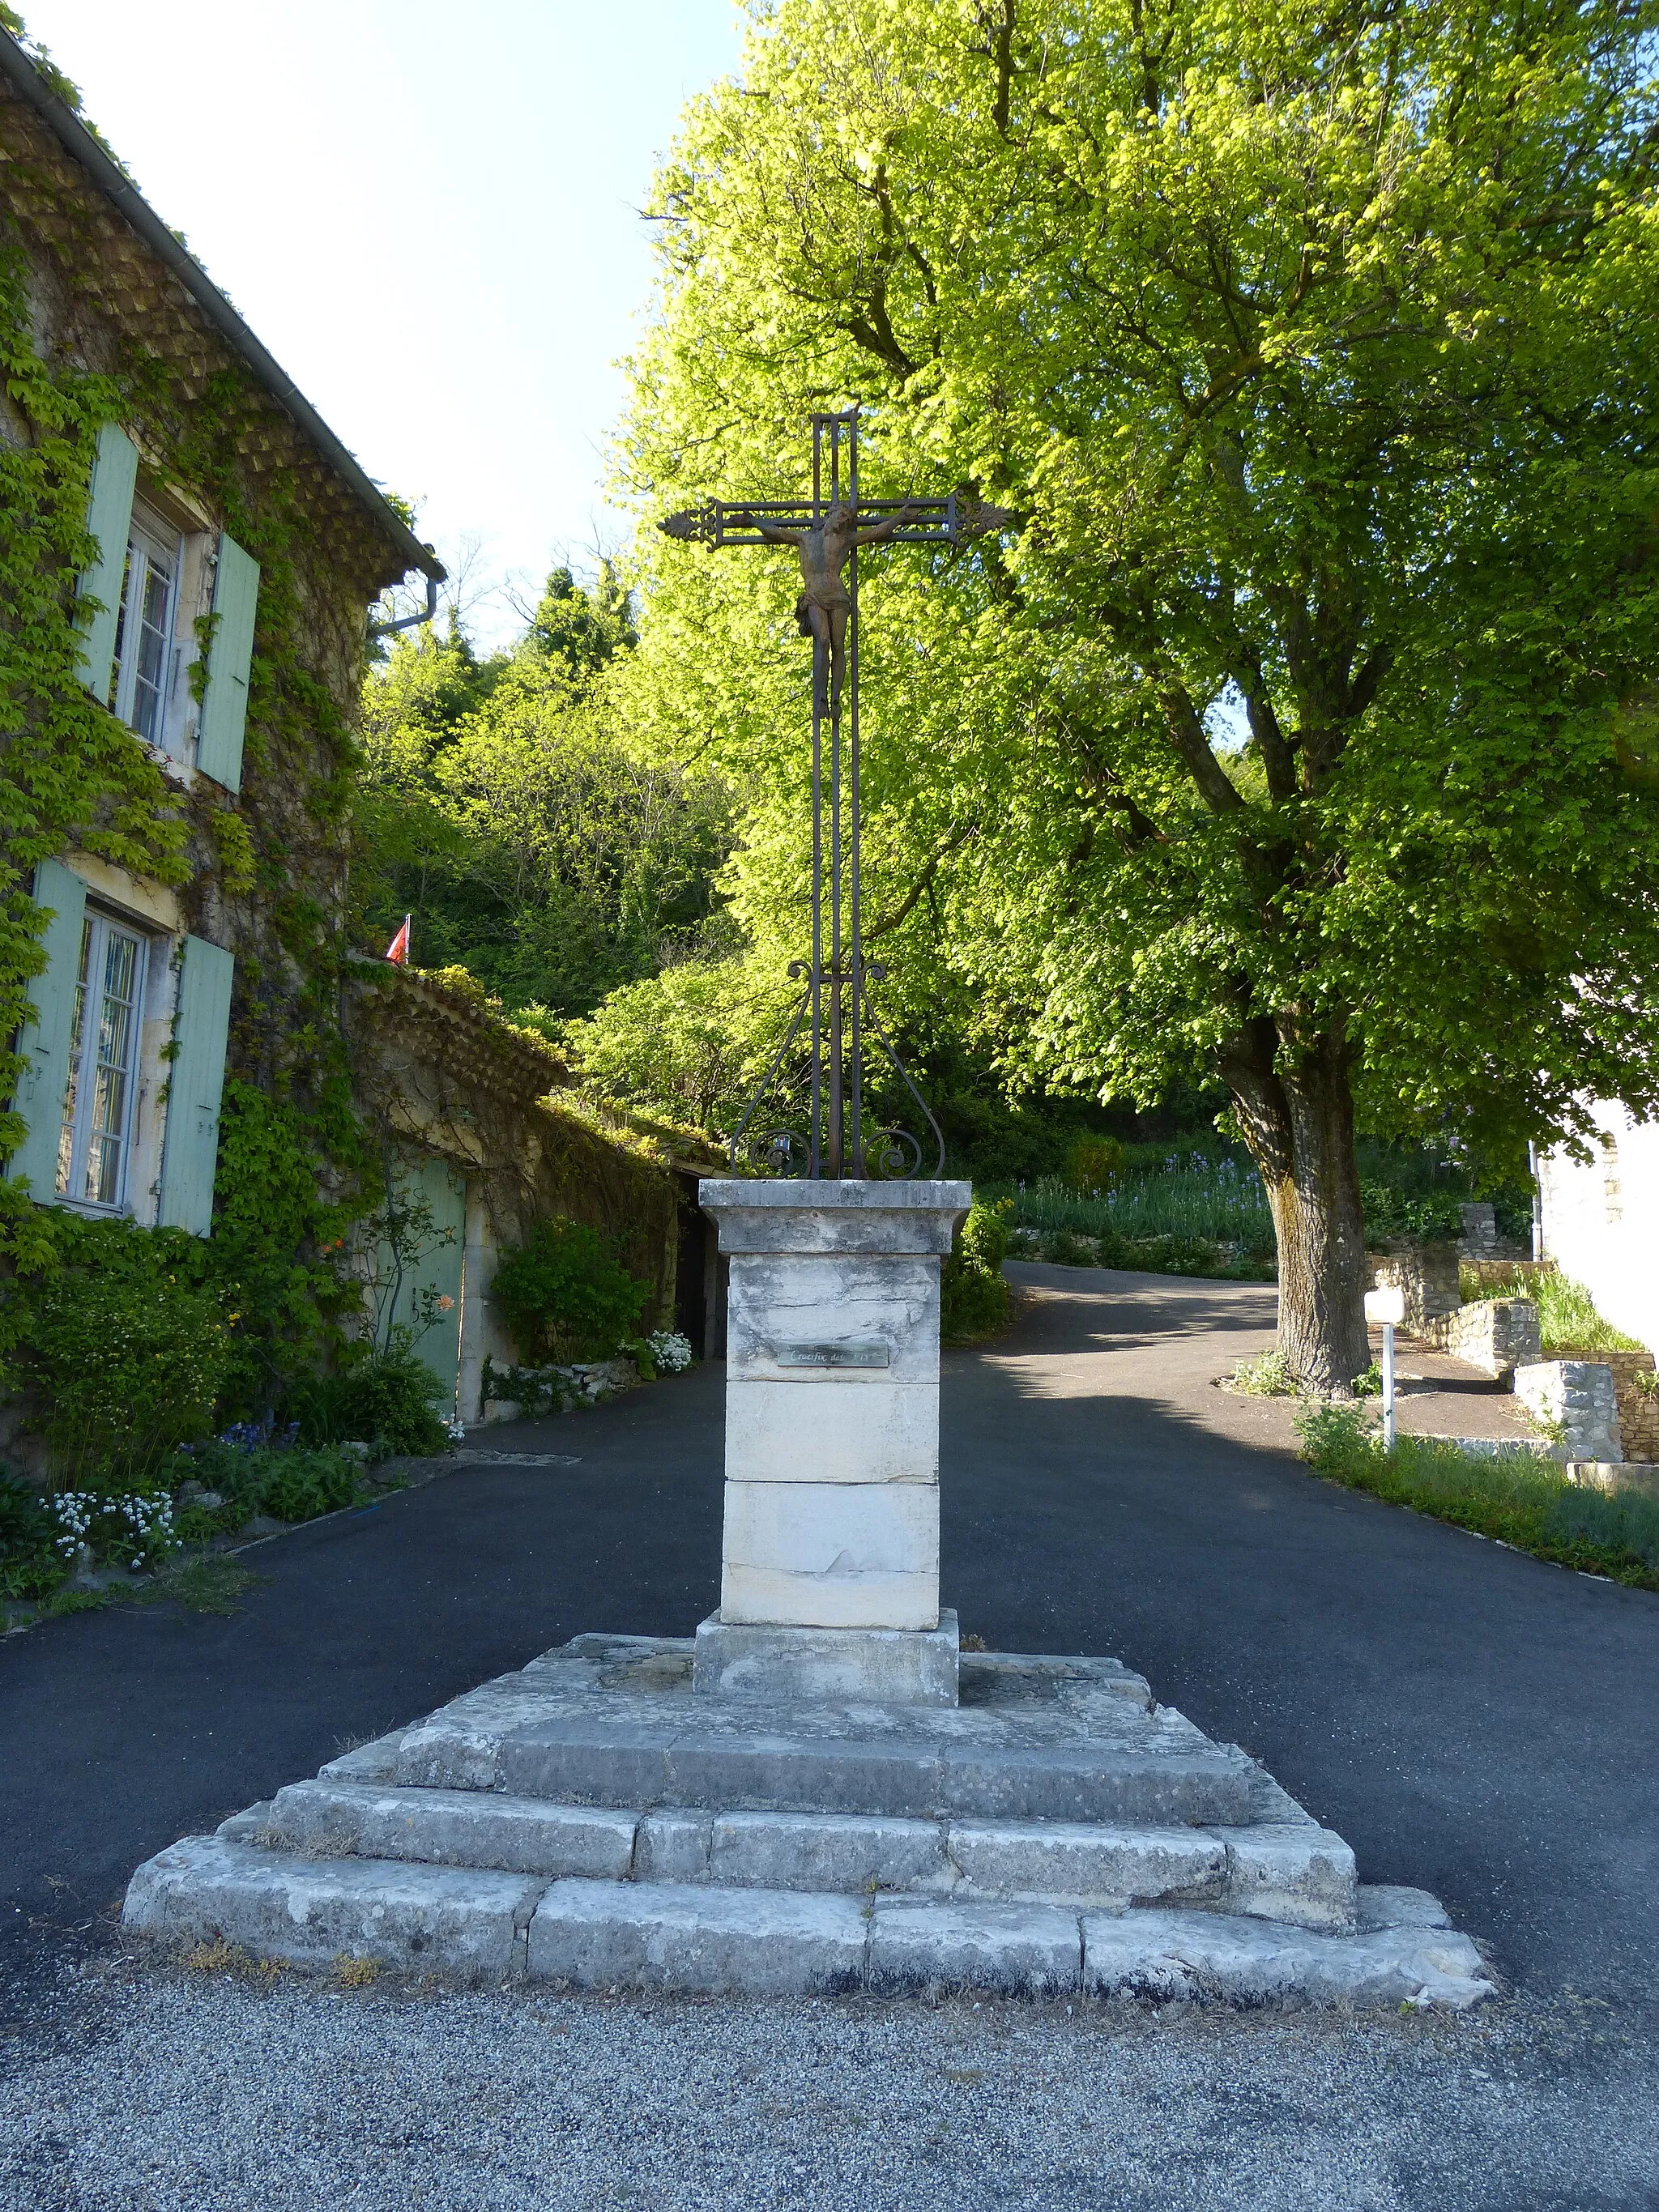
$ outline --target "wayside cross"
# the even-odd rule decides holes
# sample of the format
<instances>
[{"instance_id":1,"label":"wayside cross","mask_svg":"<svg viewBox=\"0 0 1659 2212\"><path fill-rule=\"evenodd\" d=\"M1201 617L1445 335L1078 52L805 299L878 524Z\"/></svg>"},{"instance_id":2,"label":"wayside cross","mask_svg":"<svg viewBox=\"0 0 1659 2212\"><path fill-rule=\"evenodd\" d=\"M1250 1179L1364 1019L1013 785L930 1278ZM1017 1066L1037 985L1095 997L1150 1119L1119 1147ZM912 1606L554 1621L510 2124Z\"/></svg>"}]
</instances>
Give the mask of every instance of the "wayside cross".
<instances>
[{"instance_id":1,"label":"wayside cross","mask_svg":"<svg viewBox=\"0 0 1659 2212\"><path fill-rule=\"evenodd\" d=\"M732 1139L732 1158L819 1179L912 1175L926 1156L921 1139L902 1127L864 1128L863 1055L866 1034L872 1035L926 1120L937 1152L932 1173L941 1173L945 1147L937 1123L869 1005L868 983L885 971L864 958L861 911L859 666L859 551L878 544L954 545L970 536L1006 527L1012 518L963 494L865 500L859 489L858 408L842 413L812 416L812 489L810 499L767 501L713 501L666 518L659 526L672 538L720 548L735 545L785 546L799 553L803 586L795 610L798 626L813 645L811 740L812 823L811 961L790 967L806 984L787 1036ZM774 1086L810 1016L809 1093L806 1140L788 1130L750 1137L750 1124Z\"/></svg>"}]
</instances>

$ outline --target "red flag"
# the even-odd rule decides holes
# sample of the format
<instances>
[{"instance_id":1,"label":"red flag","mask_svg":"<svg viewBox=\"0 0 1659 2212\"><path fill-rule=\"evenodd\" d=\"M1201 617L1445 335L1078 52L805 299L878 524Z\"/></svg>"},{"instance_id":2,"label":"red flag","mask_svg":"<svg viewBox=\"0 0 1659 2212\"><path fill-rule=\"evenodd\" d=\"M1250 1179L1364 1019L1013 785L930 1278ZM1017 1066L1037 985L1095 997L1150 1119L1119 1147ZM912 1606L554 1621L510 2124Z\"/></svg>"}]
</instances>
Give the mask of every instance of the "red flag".
<instances>
[{"instance_id":1,"label":"red flag","mask_svg":"<svg viewBox=\"0 0 1659 2212\"><path fill-rule=\"evenodd\" d=\"M406 915L403 924L387 949L385 957L386 960L399 964L409 964L412 915Z\"/></svg>"}]
</instances>

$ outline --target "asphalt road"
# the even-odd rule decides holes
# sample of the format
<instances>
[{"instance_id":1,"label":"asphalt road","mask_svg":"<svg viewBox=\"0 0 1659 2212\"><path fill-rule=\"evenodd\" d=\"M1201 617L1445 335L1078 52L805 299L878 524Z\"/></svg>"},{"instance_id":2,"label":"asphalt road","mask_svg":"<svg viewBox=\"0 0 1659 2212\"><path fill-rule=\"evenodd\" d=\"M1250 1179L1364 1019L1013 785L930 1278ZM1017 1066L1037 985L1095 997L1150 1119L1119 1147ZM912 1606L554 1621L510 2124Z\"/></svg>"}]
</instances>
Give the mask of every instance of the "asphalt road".
<instances>
[{"instance_id":1,"label":"asphalt road","mask_svg":"<svg viewBox=\"0 0 1659 2212\"><path fill-rule=\"evenodd\" d=\"M945 1358L942 1583L964 1626L1000 1648L1115 1652L1212 1735L1244 1743L1314 1813L1352 1841L1364 1878L1432 1887L1518 1986L1649 2002L1659 1984L1659 1598L1573 1574L1315 1480L1285 1453L1235 1433L1243 1418L1210 1384L1271 1328L1271 1290L1025 1266L1026 1310L1015 1334L987 1351ZM722 1370L715 1365L580 1414L490 1432L491 1445L580 1453L578 1468L464 1469L365 1511L295 1530L244 1555L265 1581L229 1620L126 1607L49 1623L0 1644L0 1904L11 1923L69 1923L110 1906L141 1858L313 1769L342 1745L392 1726L586 1628L686 1635L717 1600Z\"/></svg>"},{"instance_id":2,"label":"asphalt road","mask_svg":"<svg viewBox=\"0 0 1659 2212\"><path fill-rule=\"evenodd\" d=\"M946 1358L943 1439L944 1594L991 1646L1117 1653L1209 1733L1243 1742L1356 1849L1363 1878L1432 1887L1492 1955L1512 1994L1505 2006L1419 2038L1386 2021L1173 2027L1154 2051L1141 2027L1030 2014L862 2013L820 2036L813 2008L588 2008L522 1997L432 2002L416 2022L391 1998L191 1990L113 1963L64 1978L72 1930L103 1927L135 1863L372 1735L586 1628L686 1634L716 1598L722 1374L717 1366L560 1420L490 1433L490 1444L580 1453L577 1468L463 1469L368 1510L296 1530L246 1555L266 1579L231 1620L117 1609L47 1624L0 1645L0 1892L20 2100L0 2123L0 2204L814 2204L1477 2207L1503 2212L1659 2205L1659 1598L1577 1576L1314 1480L1287 1451L1283 1409L1226 1398L1212 1381L1268 1340L1271 1290L1024 1266L1023 1318L999 1345ZM539 2123L519 2179L479 2180L477 2130L507 2063L568 2106L580 2073L590 2119ZM848 2166L800 2148L833 2097L880 2140L876 2164ZM386 2051L386 2073L334 2111L338 2067L365 2048ZM353 2160L387 2100L409 2117L368 2179ZM724 2135L696 2085L731 2068ZM876 2072L857 2053L872 2037L888 2054ZM357 2029L327 2008L362 2004Z\"/></svg>"}]
</instances>

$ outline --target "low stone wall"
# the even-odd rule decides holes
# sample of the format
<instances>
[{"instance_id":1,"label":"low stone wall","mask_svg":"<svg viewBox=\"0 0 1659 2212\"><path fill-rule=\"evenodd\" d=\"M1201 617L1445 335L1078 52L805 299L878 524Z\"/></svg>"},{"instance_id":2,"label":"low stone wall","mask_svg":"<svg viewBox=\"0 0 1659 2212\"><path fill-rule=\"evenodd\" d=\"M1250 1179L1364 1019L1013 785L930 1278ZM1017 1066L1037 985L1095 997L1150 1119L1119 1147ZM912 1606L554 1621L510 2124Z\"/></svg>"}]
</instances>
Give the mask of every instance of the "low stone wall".
<instances>
[{"instance_id":1,"label":"low stone wall","mask_svg":"<svg viewBox=\"0 0 1659 2212\"><path fill-rule=\"evenodd\" d=\"M1563 1354L1606 1365L1613 1376L1626 1462L1659 1462L1659 1395L1651 1387L1644 1389L1638 1378L1654 1376L1655 1359L1647 1352L1586 1352Z\"/></svg>"},{"instance_id":2,"label":"low stone wall","mask_svg":"<svg viewBox=\"0 0 1659 2212\"><path fill-rule=\"evenodd\" d=\"M1459 1273L1466 1284L1471 1283L1480 1293L1512 1294L1518 1287L1523 1289L1535 1277L1556 1273L1554 1261L1522 1259L1463 1258Z\"/></svg>"},{"instance_id":3,"label":"low stone wall","mask_svg":"<svg viewBox=\"0 0 1659 2212\"><path fill-rule=\"evenodd\" d=\"M1404 1239L1391 1243L1386 1249L1366 1255L1370 1288L1399 1288L1404 1294L1404 1328L1412 1334L1420 1334L1428 1322L1455 1312L1460 1304L1458 1249L1449 1243L1423 1243Z\"/></svg>"},{"instance_id":4,"label":"low stone wall","mask_svg":"<svg viewBox=\"0 0 1659 2212\"><path fill-rule=\"evenodd\" d=\"M1539 1362L1542 1357L1538 1310L1534 1304L1524 1299L1498 1298L1479 1301L1425 1322L1419 1334L1423 1342L1464 1360L1495 1379L1508 1376L1517 1366Z\"/></svg>"},{"instance_id":5,"label":"low stone wall","mask_svg":"<svg viewBox=\"0 0 1659 2212\"><path fill-rule=\"evenodd\" d=\"M1554 1359L1517 1368L1514 1380L1515 1395L1536 1420L1560 1431L1559 1454L1566 1462L1621 1462L1626 1458L1612 1374L1605 1363Z\"/></svg>"}]
</instances>

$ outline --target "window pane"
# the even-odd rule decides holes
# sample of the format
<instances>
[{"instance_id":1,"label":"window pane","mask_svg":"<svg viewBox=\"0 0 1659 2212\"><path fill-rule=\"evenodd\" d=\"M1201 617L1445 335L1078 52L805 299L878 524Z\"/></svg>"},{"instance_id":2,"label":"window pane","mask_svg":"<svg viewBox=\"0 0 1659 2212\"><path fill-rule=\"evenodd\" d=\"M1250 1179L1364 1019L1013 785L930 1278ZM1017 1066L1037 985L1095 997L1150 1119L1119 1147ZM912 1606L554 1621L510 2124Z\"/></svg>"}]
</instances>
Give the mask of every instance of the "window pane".
<instances>
[{"instance_id":1,"label":"window pane","mask_svg":"<svg viewBox=\"0 0 1659 2212\"><path fill-rule=\"evenodd\" d=\"M88 924L83 947L83 981L76 1013L76 1096L64 1131L74 1141L60 1152L61 1188L86 1202L112 1206L120 1202L131 1110L139 1029L137 995L142 968L141 943L137 938L100 920ZM87 1034L90 1028L85 1003L94 972L98 979L95 1038ZM92 1063L81 1081L81 1060L89 1048Z\"/></svg>"},{"instance_id":2,"label":"window pane","mask_svg":"<svg viewBox=\"0 0 1659 2212\"><path fill-rule=\"evenodd\" d=\"M147 551L144 557L141 618L137 642L137 665L132 708L132 726L143 737L155 743L161 726L167 646L167 625L172 581L171 570Z\"/></svg>"},{"instance_id":3,"label":"window pane","mask_svg":"<svg viewBox=\"0 0 1659 2212\"><path fill-rule=\"evenodd\" d=\"M58 1194L67 1196L71 1190L78 1083L84 1028L85 1009L93 931L90 919L83 921L79 973L75 995L69 1065L55 1185Z\"/></svg>"},{"instance_id":4,"label":"window pane","mask_svg":"<svg viewBox=\"0 0 1659 2212\"><path fill-rule=\"evenodd\" d=\"M119 712L119 693L129 629L129 611L134 586L135 563L142 568L142 556L137 556L137 549L129 544L124 568L114 647L112 661L109 694L106 702L112 711Z\"/></svg>"}]
</instances>

